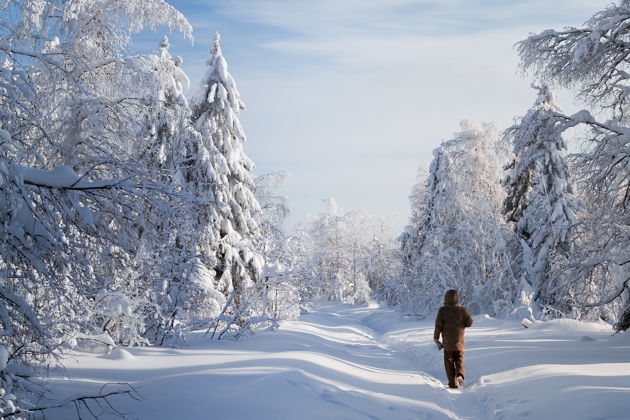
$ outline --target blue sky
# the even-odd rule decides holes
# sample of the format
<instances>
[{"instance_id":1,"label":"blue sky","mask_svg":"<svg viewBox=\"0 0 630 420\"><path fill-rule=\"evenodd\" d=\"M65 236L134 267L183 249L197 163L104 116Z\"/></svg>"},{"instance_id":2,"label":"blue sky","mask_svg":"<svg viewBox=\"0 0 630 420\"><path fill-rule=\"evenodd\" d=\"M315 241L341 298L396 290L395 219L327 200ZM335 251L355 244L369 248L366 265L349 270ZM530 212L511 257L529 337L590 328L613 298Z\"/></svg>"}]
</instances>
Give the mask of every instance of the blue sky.
<instances>
[{"instance_id":1,"label":"blue sky","mask_svg":"<svg viewBox=\"0 0 630 420\"><path fill-rule=\"evenodd\" d=\"M420 161L430 162L432 150L458 130L460 120L495 121L503 129L517 116L524 114L535 98L530 79L519 74L513 44L531 32L580 25L590 16L607 5L610 0L390 0L181 0L169 2L185 14L194 28L195 46L178 34L170 34L172 55L181 55L194 89L203 73L208 47L214 32L221 31L223 51L247 107L240 117L249 138L244 149L256 164L256 175L280 169L289 173L289 182L281 191L290 197L293 224L306 214L323 212L322 199L333 196L344 210L365 210L391 218L395 232L403 229L409 214L408 196ZM137 37L136 49L153 50L163 33L143 33ZM560 104L568 113L578 108L569 92L559 92Z\"/></svg>"}]
</instances>

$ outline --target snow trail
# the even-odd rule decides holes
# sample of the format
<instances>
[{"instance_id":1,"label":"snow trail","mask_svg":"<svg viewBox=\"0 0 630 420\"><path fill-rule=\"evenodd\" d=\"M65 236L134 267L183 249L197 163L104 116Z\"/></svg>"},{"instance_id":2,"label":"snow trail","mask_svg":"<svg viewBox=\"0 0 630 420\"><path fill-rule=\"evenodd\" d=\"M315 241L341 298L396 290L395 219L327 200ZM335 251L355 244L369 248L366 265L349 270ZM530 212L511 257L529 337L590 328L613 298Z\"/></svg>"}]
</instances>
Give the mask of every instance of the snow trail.
<instances>
[{"instance_id":1,"label":"snow trail","mask_svg":"<svg viewBox=\"0 0 630 420\"><path fill-rule=\"evenodd\" d=\"M602 326L580 323L570 326L580 331L573 331L559 323L525 331L517 322L498 321L485 316L475 317L475 325L467 333L467 386L462 390L445 389L442 356L432 342L432 320L406 319L393 309L372 306L360 308L322 301L296 321L283 324L278 332L262 332L237 342L227 341L211 342L201 334L194 336L186 347L181 349L147 348L128 348L129 356L115 358L78 352L65 358L66 370L53 377L55 392L61 396L98 389L106 382L128 382L138 389L144 400L138 403L121 397L111 401L132 419L491 419L523 417L543 418L554 411L550 403L562 405L561 400L567 398L578 404L605 403L611 418L626 412L617 400L630 396L630 342L628 335L612 337ZM66 409L48 412L48 419L70 418L72 410ZM104 418L116 418L105 410ZM574 350L567 358L567 348Z\"/></svg>"}]
</instances>

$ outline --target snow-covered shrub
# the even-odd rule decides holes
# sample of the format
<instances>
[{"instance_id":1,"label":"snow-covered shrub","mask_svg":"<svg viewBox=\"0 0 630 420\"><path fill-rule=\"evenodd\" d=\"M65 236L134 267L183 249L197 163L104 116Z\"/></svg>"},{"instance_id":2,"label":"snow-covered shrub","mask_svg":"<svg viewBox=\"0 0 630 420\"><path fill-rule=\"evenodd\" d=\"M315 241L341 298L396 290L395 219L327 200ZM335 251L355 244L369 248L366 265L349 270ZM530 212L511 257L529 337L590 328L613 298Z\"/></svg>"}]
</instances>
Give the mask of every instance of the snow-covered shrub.
<instances>
[{"instance_id":1,"label":"snow-covered shrub","mask_svg":"<svg viewBox=\"0 0 630 420\"><path fill-rule=\"evenodd\" d=\"M300 299L299 290L293 282L293 280L287 273L283 267L277 264L267 264L263 273L263 277L260 281L261 285L260 288L262 296L260 300L261 304L261 311L275 323L278 321L288 321L296 319L300 313Z\"/></svg>"},{"instance_id":2,"label":"snow-covered shrub","mask_svg":"<svg viewBox=\"0 0 630 420\"><path fill-rule=\"evenodd\" d=\"M122 291L113 291L103 290L96 296L93 311L94 317L100 321L102 331L114 340L114 342L126 346L132 346L148 344L148 340L142 336L145 327L144 318L142 311L143 299L128 296Z\"/></svg>"},{"instance_id":3,"label":"snow-covered shrub","mask_svg":"<svg viewBox=\"0 0 630 420\"><path fill-rule=\"evenodd\" d=\"M264 283L264 291L261 289L260 308L259 312L269 319L268 326L275 328L279 321L289 321L297 319L300 313L300 297L296 287L288 279L278 278L268 278Z\"/></svg>"}]
</instances>

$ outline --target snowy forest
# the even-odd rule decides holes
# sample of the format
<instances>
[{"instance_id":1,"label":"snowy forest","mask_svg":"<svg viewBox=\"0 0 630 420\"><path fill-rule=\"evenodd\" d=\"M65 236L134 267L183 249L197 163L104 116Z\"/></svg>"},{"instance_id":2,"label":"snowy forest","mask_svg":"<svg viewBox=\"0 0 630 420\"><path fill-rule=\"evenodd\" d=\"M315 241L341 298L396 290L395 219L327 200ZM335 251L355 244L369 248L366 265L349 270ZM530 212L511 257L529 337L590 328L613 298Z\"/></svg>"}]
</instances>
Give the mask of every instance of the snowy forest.
<instances>
[{"instance_id":1,"label":"snowy forest","mask_svg":"<svg viewBox=\"0 0 630 420\"><path fill-rule=\"evenodd\" d=\"M606 322L619 332L630 328L630 66L630 0L621 0L594 15L580 28L550 29L514 43L524 78L532 80L532 101L506 130L493 123L461 122L461 130L434 150L431 165L421 165L409 199L411 216L405 231L392 236L386 219L363 211L343 212L332 197L324 200L324 211L288 228L290 198L277 192L288 176L283 169L256 175L254 163L246 154L246 135L238 119L244 105L221 48L221 34L214 35L202 80L190 81L167 37L155 32L155 53L130 54L132 36L144 29L170 28L192 39L192 27L182 13L162 0L4 0L0 6L0 417L21 417L45 410L46 370L57 364L66 350L94 346L183 347L192 332L203 330L207 340L238 339L298 318L316 299L359 305L381 301L419 319L433 317L446 289L457 289L472 314L519 320L525 325L556 318ZM556 100L553 87L571 89L584 110L566 116ZM108 399L106 392L84 398Z\"/></svg>"}]
</instances>

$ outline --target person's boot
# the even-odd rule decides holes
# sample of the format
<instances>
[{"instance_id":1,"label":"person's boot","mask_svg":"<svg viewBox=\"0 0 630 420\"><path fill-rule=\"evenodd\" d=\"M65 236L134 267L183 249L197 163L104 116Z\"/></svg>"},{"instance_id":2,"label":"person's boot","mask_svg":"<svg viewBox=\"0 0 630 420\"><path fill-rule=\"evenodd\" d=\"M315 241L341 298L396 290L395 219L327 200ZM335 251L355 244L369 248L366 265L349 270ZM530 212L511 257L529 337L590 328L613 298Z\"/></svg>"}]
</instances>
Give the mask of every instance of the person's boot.
<instances>
[{"instance_id":1,"label":"person's boot","mask_svg":"<svg viewBox=\"0 0 630 420\"><path fill-rule=\"evenodd\" d=\"M458 375L456 381L457 387L463 387L464 383L464 378L460 375L459 377Z\"/></svg>"}]
</instances>

